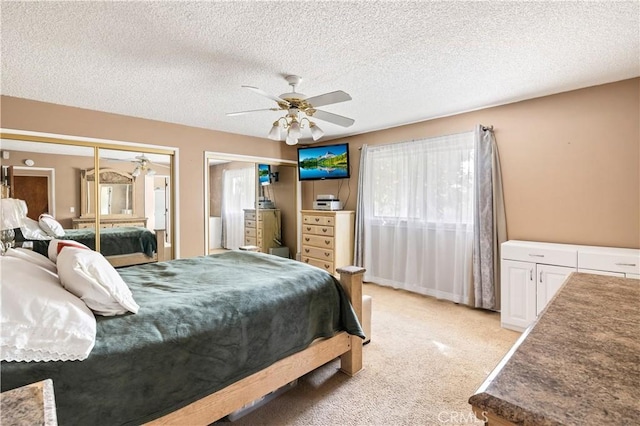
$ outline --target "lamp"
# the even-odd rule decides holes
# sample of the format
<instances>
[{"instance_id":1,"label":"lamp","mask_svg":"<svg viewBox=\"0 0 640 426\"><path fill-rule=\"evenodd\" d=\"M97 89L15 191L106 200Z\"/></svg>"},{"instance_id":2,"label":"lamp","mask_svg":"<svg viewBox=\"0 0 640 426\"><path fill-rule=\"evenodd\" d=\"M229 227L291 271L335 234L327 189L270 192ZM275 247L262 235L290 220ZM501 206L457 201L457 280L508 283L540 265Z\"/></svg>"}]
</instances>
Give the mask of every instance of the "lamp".
<instances>
[{"instance_id":1,"label":"lamp","mask_svg":"<svg viewBox=\"0 0 640 426\"><path fill-rule=\"evenodd\" d=\"M136 165L134 169L131 174L134 178L139 176L143 171L146 175L153 176L156 172L151 167L151 162L144 154L136 157Z\"/></svg>"},{"instance_id":2,"label":"lamp","mask_svg":"<svg viewBox=\"0 0 640 426\"><path fill-rule=\"evenodd\" d=\"M311 121L306 117L299 118L299 109L291 108L286 116L280 118L274 122L267 138L274 140L281 140L282 135L280 131L285 130L286 132L285 142L289 145L296 145L302 135L302 130L305 126L305 120L308 125L312 137L314 141L319 140L324 134L323 130L315 123Z\"/></svg>"},{"instance_id":3,"label":"lamp","mask_svg":"<svg viewBox=\"0 0 640 426\"><path fill-rule=\"evenodd\" d=\"M0 248L3 254L7 251L8 248L13 247L14 243L15 235L14 229L23 226L23 219L26 214L26 212L22 204L25 203L21 200L10 198L2 198L0 201L0 211L1 215L0 220Z\"/></svg>"}]
</instances>

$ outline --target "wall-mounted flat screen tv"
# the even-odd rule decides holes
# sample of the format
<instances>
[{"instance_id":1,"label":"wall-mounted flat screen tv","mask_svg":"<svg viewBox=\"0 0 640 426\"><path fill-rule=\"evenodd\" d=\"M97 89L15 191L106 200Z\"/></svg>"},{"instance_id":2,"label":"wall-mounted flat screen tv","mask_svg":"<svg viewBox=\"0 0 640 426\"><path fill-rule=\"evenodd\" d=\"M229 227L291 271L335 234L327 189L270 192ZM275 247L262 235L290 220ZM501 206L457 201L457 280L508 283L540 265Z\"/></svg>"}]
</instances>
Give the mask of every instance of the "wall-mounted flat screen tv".
<instances>
[{"instance_id":1,"label":"wall-mounted flat screen tv","mask_svg":"<svg viewBox=\"0 0 640 426\"><path fill-rule=\"evenodd\" d=\"M350 178L350 173L349 156L348 143L331 145L308 147L298 147L298 169L300 181Z\"/></svg>"},{"instance_id":2,"label":"wall-mounted flat screen tv","mask_svg":"<svg viewBox=\"0 0 640 426\"><path fill-rule=\"evenodd\" d=\"M259 183L264 186L265 185L269 185L271 182L271 173L270 166L266 164L258 164Z\"/></svg>"}]
</instances>

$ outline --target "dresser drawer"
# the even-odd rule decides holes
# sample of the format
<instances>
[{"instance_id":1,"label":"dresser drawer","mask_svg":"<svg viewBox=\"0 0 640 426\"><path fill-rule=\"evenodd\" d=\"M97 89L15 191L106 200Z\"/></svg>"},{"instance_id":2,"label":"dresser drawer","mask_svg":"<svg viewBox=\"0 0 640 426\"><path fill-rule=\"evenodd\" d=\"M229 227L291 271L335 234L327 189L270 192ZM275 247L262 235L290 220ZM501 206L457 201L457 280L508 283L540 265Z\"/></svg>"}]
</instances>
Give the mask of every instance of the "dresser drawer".
<instances>
[{"instance_id":1,"label":"dresser drawer","mask_svg":"<svg viewBox=\"0 0 640 426\"><path fill-rule=\"evenodd\" d=\"M254 212L245 212L245 217L244 215L245 220L251 220L255 221L256 219L256 213Z\"/></svg>"},{"instance_id":2,"label":"dresser drawer","mask_svg":"<svg viewBox=\"0 0 640 426\"><path fill-rule=\"evenodd\" d=\"M334 224L334 217L324 216L304 215L303 218L303 224L308 225L326 225L333 226Z\"/></svg>"},{"instance_id":3,"label":"dresser drawer","mask_svg":"<svg viewBox=\"0 0 640 426\"><path fill-rule=\"evenodd\" d=\"M316 259L332 261L334 260L334 254L333 250L329 249L324 249L316 247L308 246L304 245L302 251L302 255L305 256L311 257Z\"/></svg>"},{"instance_id":4,"label":"dresser drawer","mask_svg":"<svg viewBox=\"0 0 640 426\"><path fill-rule=\"evenodd\" d=\"M245 220L244 224L245 228L256 228L256 222L255 220L245 219Z\"/></svg>"},{"instance_id":5,"label":"dresser drawer","mask_svg":"<svg viewBox=\"0 0 640 426\"><path fill-rule=\"evenodd\" d=\"M245 231L245 237L257 237L257 233L255 228L246 228Z\"/></svg>"},{"instance_id":6,"label":"dresser drawer","mask_svg":"<svg viewBox=\"0 0 640 426\"><path fill-rule=\"evenodd\" d=\"M323 269L332 274L334 273L333 262L325 261L320 260L304 256L303 255L302 260L302 261L313 266Z\"/></svg>"},{"instance_id":7,"label":"dresser drawer","mask_svg":"<svg viewBox=\"0 0 640 426\"><path fill-rule=\"evenodd\" d=\"M640 255L638 250L615 248L591 248L587 249L580 249L578 253L578 268L603 271L632 274L640 274Z\"/></svg>"},{"instance_id":8,"label":"dresser drawer","mask_svg":"<svg viewBox=\"0 0 640 426\"><path fill-rule=\"evenodd\" d=\"M501 245L501 255L502 259L537 263L542 264L554 265L572 267L577 267L577 248L570 248L559 244L529 243L523 243L507 242Z\"/></svg>"},{"instance_id":9,"label":"dresser drawer","mask_svg":"<svg viewBox=\"0 0 640 426\"><path fill-rule=\"evenodd\" d=\"M304 234L302 240L303 246L311 246L323 248L334 249L334 237L316 236L317 235Z\"/></svg>"},{"instance_id":10,"label":"dresser drawer","mask_svg":"<svg viewBox=\"0 0 640 426\"><path fill-rule=\"evenodd\" d=\"M333 236L334 234L334 227L332 226L305 225L307 224L303 225L303 233L306 234L325 235L329 236Z\"/></svg>"},{"instance_id":11,"label":"dresser drawer","mask_svg":"<svg viewBox=\"0 0 640 426\"><path fill-rule=\"evenodd\" d=\"M257 245L257 239L254 237L245 237L245 245Z\"/></svg>"}]
</instances>

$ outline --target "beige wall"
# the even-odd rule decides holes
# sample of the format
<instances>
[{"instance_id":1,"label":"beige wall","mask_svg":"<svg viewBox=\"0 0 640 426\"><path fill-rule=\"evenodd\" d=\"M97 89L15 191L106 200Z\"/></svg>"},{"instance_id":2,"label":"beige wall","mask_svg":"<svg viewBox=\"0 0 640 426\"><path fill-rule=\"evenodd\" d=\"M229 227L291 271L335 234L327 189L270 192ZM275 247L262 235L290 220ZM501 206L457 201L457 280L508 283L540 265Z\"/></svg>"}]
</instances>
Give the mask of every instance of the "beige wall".
<instances>
[{"instance_id":1,"label":"beige wall","mask_svg":"<svg viewBox=\"0 0 640 426\"><path fill-rule=\"evenodd\" d=\"M468 131L476 124L493 125L502 161L508 233L510 239L640 248L640 78L574 91L351 137L326 143L350 142L351 179L342 181L303 182L303 208L310 208L316 194L336 193L340 187L340 199L347 200L346 209L355 209L360 148L362 144L381 144ZM179 147L181 257L204 254L204 150L294 160L297 150L282 143L196 128L2 96L1 127Z\"/></svg>"},{"instance_id":2,"label":"beige wall","mask_svg":"<svg viewBox=\"0 0 640 426\"><path fill-rule=\"evenodd\" d=\"M5 96L0 96L0 127L14 129L151 144L179 148L179 193L180 219L178 224L180 231L180 257L188 257L204 254L204 229L205 223L204 210L204 151L223 152L272 158L295 159L296 148L266 139L255 138L181 125L100 112Z\"/></svg>"},{"instance_id":3,"label":"beige wall","mask_svg":"<svg viewBox=\"0 0 640 426\"><path fill-rule=\"evenodd\" d=\"M618 82L510 104L332 141L327 143L349 142L352 168L349 185L343 184L339 196L343 200L349 197L346 208L355 209L360 148L364 144L384 144L469 131L477 124L493 125L501 159L508 232L508 239L636 248L640 248L640 78ZM338 184L334 181L302 183L303 208L311 208L315 194L336 193Z\"/></svg>"}]
</instances>

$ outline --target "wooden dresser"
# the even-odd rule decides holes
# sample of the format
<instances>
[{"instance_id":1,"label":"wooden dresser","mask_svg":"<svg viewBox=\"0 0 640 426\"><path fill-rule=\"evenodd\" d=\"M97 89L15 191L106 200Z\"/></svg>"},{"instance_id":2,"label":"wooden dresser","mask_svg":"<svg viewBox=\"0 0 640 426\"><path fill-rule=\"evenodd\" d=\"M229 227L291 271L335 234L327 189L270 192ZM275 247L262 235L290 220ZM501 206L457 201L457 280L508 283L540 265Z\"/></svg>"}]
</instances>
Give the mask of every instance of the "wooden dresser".
<instances>
[{"instance_id":1,"label":"wooden dresser","mask_svg":"<svg viewBox=\"0 0 640 426\"><path fill-rule=\"evenodd\" d=\"M264 253L269 253L269 248L282 246L276 240L281 241L281 213L279 209L259 209L257 213L255 209L244 209L244 234L245 232L244 245L258 246L258 251Z\"/></svg>"},{"instance_id":2,"label":"wooden dresser","mask_svg":"<svg viewBox=\"0 0 640 426\"><path fill-rule=\"evenodd\" d=\"M302 210L302 238L301 261L326 270L336 276L336 269L342 267L351 265L353 257L354 233L354 227L355 211L336 211Z\"/></svg>"},{"instance_id":3,"label":"wooden dresser","mask_svg":"<svg viewBox=\"0 0 640 426\"><path fill-rule=\"evenodd\" d=\"M130 226L146 227L147 218L141 217L121 217L117 218L100 218L100 228L121 227L132 227ZM95 227L95 218L91 218L72 218L72 225L74 229L93 228Z\"/></svg>"}]
</instances>

